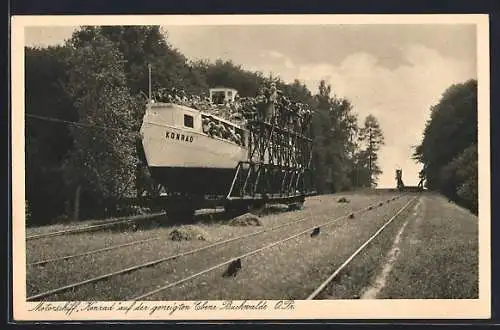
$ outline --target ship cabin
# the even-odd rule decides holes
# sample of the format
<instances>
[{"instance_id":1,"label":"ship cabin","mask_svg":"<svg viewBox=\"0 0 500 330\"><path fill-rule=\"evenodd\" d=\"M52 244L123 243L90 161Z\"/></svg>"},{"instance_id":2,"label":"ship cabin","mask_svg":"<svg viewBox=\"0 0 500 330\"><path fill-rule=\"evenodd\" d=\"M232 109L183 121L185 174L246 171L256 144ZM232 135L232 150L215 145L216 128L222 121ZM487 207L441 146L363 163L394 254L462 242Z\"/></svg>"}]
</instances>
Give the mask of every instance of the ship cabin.
<instances>
[{"instance_id":1,"label":"ship cabin","mask_svg":"<svg viewBox=\"0 0 500 330\"><path fill-rule=\"evenodd\" d=\"M151 103L149 109L146 113L145 117L145 121L156 124L168 126L185 131L189 134L189 132L205 135L217 139L236 144L242 147L246 146L246 135L244 130L239 126L229 121L210 114L186 106L170 103Z\"/></svg>"},{"instance_id":2,"label":"ship cabin","mask_svg":"<svg viewBox=\"0 0 500 330\"><path fill-rule=\"evenodd\" d=\"M234 102L236 98L238 93L237 90L236 90L232 88L218 87L216 88L212 88L209 90L210 96L209 96L211 104L222 104Z\"/></svg>"}]
</instances>

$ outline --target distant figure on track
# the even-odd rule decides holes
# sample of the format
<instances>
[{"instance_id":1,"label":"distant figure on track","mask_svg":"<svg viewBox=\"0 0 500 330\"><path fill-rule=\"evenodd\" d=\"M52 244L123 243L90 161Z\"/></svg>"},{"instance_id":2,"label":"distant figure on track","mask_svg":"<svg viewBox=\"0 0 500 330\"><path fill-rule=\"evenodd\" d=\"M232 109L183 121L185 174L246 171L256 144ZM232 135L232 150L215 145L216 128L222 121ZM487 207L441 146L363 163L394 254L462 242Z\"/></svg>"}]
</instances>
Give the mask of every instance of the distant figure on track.
<instances>
[{"instance_id":1,"label":"distant figure on track","mask_svg":"<svg viewBox=\"0 0 500 330\"><path fill-rule=\"evenodd\" d=\"M317 237L315 236L319 235L320 231L320 227L316 227L312 232L310 235L310 237Z\"/></svg>"},{"instance_id":2,"label":"distant figure on track","mask_svg":"<svg viewBox=\"0 0 500 330\"><path fill-rule=\"evenodd\" d=\"M402 169L396 169L396 173L397 189L398 189L400 190L404 188L404 184L402 180Z\"/></svg>"},{"instance_id":3,"label":"distant figure on track","mask_svg":"<svg viewBox=\"0 0 500 330\"><path fill-rule=\"evenodd\" d=\"M242 268L241 261L241 259L237 259L237 260L232 261L229 265L226 271L224 272L223 277L225 277L236 276L237 272Z\"/></svg>"},{"instance_id":4,"label":"distant figure on track","mask_svg":"<svg viewBox=\"0 0 500 330\"><path fill-rule=\"evenodd\" d=\"M426 178L421 178L421 179L418 184L418 188L419 190L423 190L423 183L425 179Z\"/></svg>"}]
</instances>

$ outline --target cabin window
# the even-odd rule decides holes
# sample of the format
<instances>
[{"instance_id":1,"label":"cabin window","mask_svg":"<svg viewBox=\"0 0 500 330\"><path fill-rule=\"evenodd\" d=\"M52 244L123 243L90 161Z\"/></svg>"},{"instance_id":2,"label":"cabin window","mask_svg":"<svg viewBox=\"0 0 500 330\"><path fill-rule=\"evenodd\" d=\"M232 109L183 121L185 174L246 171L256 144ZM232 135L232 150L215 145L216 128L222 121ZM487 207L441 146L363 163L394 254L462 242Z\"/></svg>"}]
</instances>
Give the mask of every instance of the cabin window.
<instances>
[{"instance_id":1,"label":"cabin window","mask_svg":"<svg viewBox=\"0 0 500 330\"><path fill-rule=\"evenodd\" d=\"M215 104L223 104L225 100L225 95L224 91L219 91L215 92L212 92L212 103Z\"/></svg>"},{"instance_id":2,"label":"cabin window","mask_svg":"<svg viewBox=\"0 0 500 330\"><path fill-rule=\"evenodd\" d=\"M189 115L186 115L185 113L184 118L184 126L187 127L194 128L194 120L193 116Z\"/></svg>"}]
</instances>

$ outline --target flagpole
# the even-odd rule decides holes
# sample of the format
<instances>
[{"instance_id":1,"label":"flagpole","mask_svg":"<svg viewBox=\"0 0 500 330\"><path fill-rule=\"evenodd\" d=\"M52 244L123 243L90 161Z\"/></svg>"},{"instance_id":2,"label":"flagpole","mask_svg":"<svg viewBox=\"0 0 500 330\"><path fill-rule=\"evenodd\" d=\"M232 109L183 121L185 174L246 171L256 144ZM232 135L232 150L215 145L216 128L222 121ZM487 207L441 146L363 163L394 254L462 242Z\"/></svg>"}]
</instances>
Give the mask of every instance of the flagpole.
<instances>
[{"instance_id":1,"label":"flagpole","mask_svg":"<svg viewBox=\"0 0 500 330\"><path fill-rule=\"evenodd\" d=\"M149 82L149 104L151 105L152 99L152 95L151 78L151 72L152 68L151 64L148 64Z\"/></svg>"}]
</instances>

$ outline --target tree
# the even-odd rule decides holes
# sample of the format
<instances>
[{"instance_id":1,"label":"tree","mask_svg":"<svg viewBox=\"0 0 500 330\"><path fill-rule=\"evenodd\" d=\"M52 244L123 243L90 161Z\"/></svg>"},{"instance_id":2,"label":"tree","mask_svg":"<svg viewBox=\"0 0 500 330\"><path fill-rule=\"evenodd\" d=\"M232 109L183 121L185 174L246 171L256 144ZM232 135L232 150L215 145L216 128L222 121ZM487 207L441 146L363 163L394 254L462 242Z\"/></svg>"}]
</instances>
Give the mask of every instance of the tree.
<instances>
[{"instance_id":1,"label":"tree","mask_svg":"<svg viewBox=\"0 0 500 330\"><path fill-rule=\"evenodd\" d=\"M316 183L318 191L323 192L329 191L333 192L341 190L351 189L352 181L350 177L355 146L355 142L353 138L357 129L357 116L352 112L353 108L349 101L335 96L331 96L331 86L327 85L325 81L321 81L319 87L319 92L315 97L315 104L316 110L313 117L313 136L314 140L313 157L313 163L316 174Z\"/></svg>"},{"instance_id":2,"label":"tree","mask_svg":"<svg viewBox=\"0 0 500 330\"><path fill-rule=\"evenodd\" d=\"M105 38L112 42L122 55L124 60L124 71L131 94L135 95L142 92L147 94L148 88L148 64L152 64L153 74L152 88L156 90L160 88L169 89L173 87L184 90L189 94L200 94L206 90L207 86L205 79L197 69L189 64L185 56L169 44L167 40L168 36L161 31L159 26L101 26L99 27L84 27L74 33L70 41L71 45L77 48L100 36Z\"/></svg>"},{"instance_id":3,"label":"tree","mask_svg":"<svg viewBox=\"0 0 500 330\"><path fill-rule=\"evenodd\" d=\"M205 77L207 84L209 88L224 86L222 87L233 88L237 90L240 96L245 97L254 97L258 94L259 90L266 80L262 74L245 70L239 65L234 64L232 61L225 61L218 59L214 63L204 60L195 62L192 68Z\"/></svg>"},{"instance_id":4,"label":"tree","mask_svg":"<svg viewBox=\"0 0 500 330\"><path fill-rule=\"evenodd\" d=\"M289 84L284 83L281 79L278 79L277 86L283 93L285 95L293 102L298 102L312 106L314 106L314 101L313 97L311 93L305 84L301 83L298 79L295 79L293 83Z\"/></svg>"},{"instance_id":5,"label":"tree","mask_svg":"<svg viewBox=\"0 0 500 330\"><path fill-rule=\"evenodd\" d=\"M360 161L368 166L369 181L370 185L376 185L378 176L382 172L378 164L378 152L385 143L383 133L379 123L376 117L371 114L365 118L364 127L361 128L359 132L359 140L365 147L365 152L359 153Z\"/></svg>"},{"instance_id":6,"label":"tree","mask_svg":"<svg viewBox=\"0 0 500 330\"><path fill-rule=\"evenodd\" d=\"M416 146L413 158L423 164L421 176L426 178L426 187L432 190L439 191L451 199L457 201L473 210L477 208L477 80L470 80L460 84L454 84L445 90L439 102L430 108L431 114L424 131L421 144Z\"/></svg>"},{"instance_id":7,"label":"tree","mask_svg":"<svg viewBox=\"0 0 500 330\"><path fill-rule=\"evenodd\" d=\"M72 134L75 142L75 146L68 158L66 164L66 179L68 184L75 192L75 208L78 212L81 191L87 206L96 205L102 205L102 201L108 200L115 201L120 197L133 195L135 169L137 158L135 152L135 137L133 133L135 105L128 88L125 74L123 57L112 42L103 37L98 35L88 42L80 44L78 48L74 48L69 59L71 67L69 74L69 89L79 116L78 122L86 126L72 128Z\"/></svg>"},{"instance_id":8,"label":"tree","mask_svg":"<svg viewBox=\"0 0 500 330\"><path fill-rule=\"evenodd\" d=\"M26 122L25 126L26 170L26 194L31 210L30 224L40 223L55 218L65 212L65 202L67 193L63 179L62 164L67 154L73 145L73 139L67 126L57 122L52 122L29 116L39 116L70 121L75 120L77 116L72 100L65 87L68 79L67 72L69 68L66 59L69 53L69 48L61 46L45 48L25 47L25 100Z\"/></svg>"}]
</instances>

